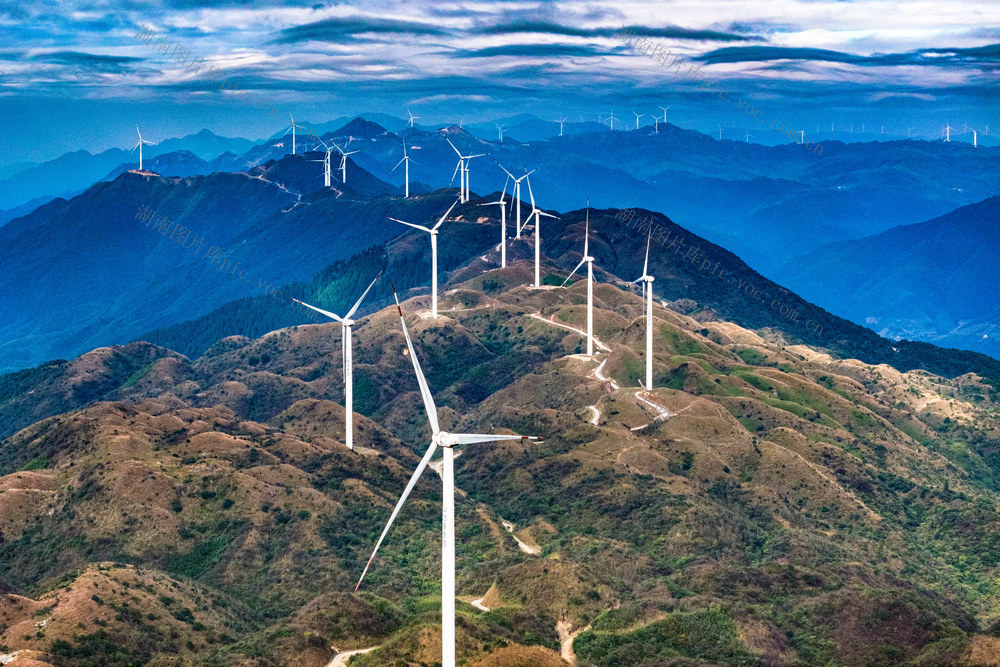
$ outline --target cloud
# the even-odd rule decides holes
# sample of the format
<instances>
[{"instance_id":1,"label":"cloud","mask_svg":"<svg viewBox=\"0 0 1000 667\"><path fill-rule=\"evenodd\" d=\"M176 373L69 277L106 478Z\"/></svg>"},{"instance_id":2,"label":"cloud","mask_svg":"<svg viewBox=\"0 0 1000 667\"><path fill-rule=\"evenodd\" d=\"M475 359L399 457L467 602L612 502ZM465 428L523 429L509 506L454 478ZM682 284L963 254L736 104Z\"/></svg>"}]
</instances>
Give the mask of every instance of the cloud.
<instances>
[{"instance_id":1,"label":"cloud","mask_svg":"<svg viewBox=\"0 0 1000 667\"><path fill-rule=\"evenodd\" d=\"M729 47L716 50L691 58L709 64L751 62L761 62L779 60L796 60L847 63L862 66L909 66L920 65L927 66L960 65L1000 62L1000 43L969 48L931 48L905 53L882 54L865 56L824 49L762 46L740 47Z\"/></svg>"},{"instance_id":2,"label":"cloud","mask_svg":"<svg viewBox=\"0 0 1000 667\"><path fill-rule=\"evenodd\" d=\"M84 69L102 72L134 72L133 64L143 62L144 58L136 57L116 56L69 51L60 51L38 54L30 57L30 60L39 62L76 67L80 69Z\"/></svg>"},{"instance_id":3,"label":"cloud","mask_svg":"<svg viewBox=\"0 0 1000 667\"><path fill-rule=\"evenodd\" d=\"M449 54L454 58L480 58L504 56L525 57L553 57L557 56L576 57L582 57L612 55L613 53L603 48L579 45L541 44L521 44L519 45L506 45L470 50L457 50Z\"/></svg>"},{"instance_id":4,"label":"cloud","mask_svg":"<svg viewBox=\"0 0 1000 667\"><path fill-rule=\"evenodd\" d=\"M581 28L544 21L529 21L525 20L488 26L477 29L481 34L492 34L533 33L583 37L612 37L620 31L620 27L596 28ZM657 27L637 26L629 26L632 34L642 37L655 37L682 40L713 41L756 41L761 39L753 35L718 31L689 29L676 26Z\"/></svg>"},{"instance_id":5,"label":"cloud","mask_svg":"<svg viewBox=\"0 0 1000 667\"><path fill-rule=\"evenodd\" d=\"M493 98L485 95L469 94L465 95L451 94L440 94L421 98L409 101L408 104L414 105L425 103L452 102L458 101L461 102L490 102Z\"/></svg>"},{"instance_id":6,"label":"cloud","mask_svg":"<svg viewBox=\"0 0 1000 667\"><path fill-rule=\"evenodd\" d=\"M296 26L284 29L272 43L277 44L291 44L308 41L344 42L355 34L365 33L411 34L442 35L446 32L431 24L370 17L362 18L333 18Z\"/></svg>"}]
</instances>

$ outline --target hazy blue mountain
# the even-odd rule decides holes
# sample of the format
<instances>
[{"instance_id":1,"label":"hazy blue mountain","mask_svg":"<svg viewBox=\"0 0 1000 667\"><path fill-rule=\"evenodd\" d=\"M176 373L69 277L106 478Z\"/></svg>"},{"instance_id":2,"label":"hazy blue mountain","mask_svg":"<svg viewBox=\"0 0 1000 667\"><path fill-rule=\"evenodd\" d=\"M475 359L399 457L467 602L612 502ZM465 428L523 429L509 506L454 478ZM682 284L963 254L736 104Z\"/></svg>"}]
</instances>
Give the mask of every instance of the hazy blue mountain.
<instances>
[{"instance_id":1,"label":"hazy blue mountain","mask_svg":"<svg viewBox=\"0 0 1000 667\"><path fill-rule=\"evenodd\" d=\"M0 368L14 369L115 342L126 342L142 331L206 313L221 304L286 282L310 278L330 263L400 233L396 225L387 224L386 215L424 217L451 204L452 193L402 203L367 199L376 190L390 189L352 165L355 189L319 189L306 198L267 178L293 178L319 166L300 155L268 165L254 175L219 173L181 179L129 172L110 182L101 182L69 201L58 199L0 228L0 291L4 297L0 336ZM191 229L188 247L135 218L142 206L154 207L169 223ZM243 277L220 269L223 260L247 272ZM205 256L214 247L226 258L212 264ZM204 246L193 245L195 236L202 238Z\"/></svg>"},{"instance_id":2,"label":"hazy blue mountain","mask_svg":"<svg viewBox=\"0 0 1000 667\"><path fill-rule=\"evenodd\" d=\"M1000 261L1000 197L993 197L926 222L894 228L877 235L854 241L831 244L790 262L776 272L779 280L804 296L837 314L869 327L885 336L908 338L980 351L1000 359L1000 284L996 279L996 267Z\"/></svg>"},{"instance_id":3,"label":"hazy blue mountain","mask_svg":"<svg viewBox=\"0 0 1000 667\"><path fill-rule=\"evenodd\" d=\"M69 152L57 158L19 171L0 181L0 209L9 209L20 206L32 200L47 199L80 191L99 180L107 178L109 172L115 175L136 167L138 162L138 152L114 148L94 155L84 150ZM178 138L171 138L143 148L144 167L155 164L151 160L147 166L147 159L184 150L203 160L212 160L225 152L244 153L254 145L252 141L241 138L229 138L216 135L206 128L197 133ZM188 171L184 173L205 173Z\"/></svg>"}]
</instances>

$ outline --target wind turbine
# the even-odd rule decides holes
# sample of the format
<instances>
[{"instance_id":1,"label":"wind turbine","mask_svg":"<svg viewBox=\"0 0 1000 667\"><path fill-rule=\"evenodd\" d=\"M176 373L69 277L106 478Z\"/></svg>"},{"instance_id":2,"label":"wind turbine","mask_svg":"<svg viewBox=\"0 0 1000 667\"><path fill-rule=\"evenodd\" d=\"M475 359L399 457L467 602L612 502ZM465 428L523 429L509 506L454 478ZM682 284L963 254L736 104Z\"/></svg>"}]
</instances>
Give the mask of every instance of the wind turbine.
<instances>
[{"instance_id":1,"label":"wind turbine","mask_svg":"<svg viewBox=\"0 0 1000 667\"><path fill-rule=\"evenodd\" d=\"M540 231L540 215L556 219L556 216L542 211L536 207L529 178L527 182L532 209L529 213L525 222L525 226L531 219L532 215L535 215L534 236L534 253L535 257L534 278L534 285L536 288L540 287L540 246L541 242ZM528 174L524 176L527 178Z\"/></svg>"},{"instance_id":2,"label":"wind turbine","mask_svg":"<svg viewBox=\"0 0 1000 667\"><path fill-rule=\"evenodd\" d=\"M498 124L494 122L498 130L498 139L501 144L503 141L503 136L504 126L500 124Z\"/></svg>"},{"instance_id":3,"label":"wind turbine","mask_svg":"<svg viewBox=\"0 0 1000 667\"><path fill-rule=\"evenodd\" d=\"M804 130L801 130L799 131L800 135L800 142L798 143L803 144L804 142Z\"/></svg>"},{"instance_id":4,"label":"wind turbine","mask_svg":"<svg viewBox=\"0 0 1000 667\"><path fill-rule=\"evenodd\" d=\"M432 318L437 320L438 306L437 297L438 289L437 266L437 240L438 230L454 207L461 200L457 200L432 228L407 222L391 217L389 219L400 223L429 233L431 242L432 288Z\"/></svg>"},{"instance_id":5,"label":"wind turbine","mask_svg":"<svg viewBox=\"0 0 1000 667\"><path fill-rule=\"evenodd\" d=\"M589 255L589 200L588 202L585 237L585 244L583 256L580 262L569 275L561 286L565 286L569 280L585 262L587 266L587 356L593 356L593 267L594 257Z\"/></svg>"},{"instance_id":6,"label":"wind turbine","mask_svg":"<svg viewBox=\"0 0 1000 667\"><path fill-rule=\"evenodd\" d=\"M353 451L353 369L352 346L352 327L356 321L350 319L358 309L363 300L381 275L381 270L350 310L342 318L331 312L316 307L294 298L292 299L298 303L335 320L341 323L342 329L342 351L345 387L345 414L346 446Z\"/></svg>"},{"instance_id":7,"label":"wind turbine","mask_svg":"<svg viewBox=\"0 0 1000 667\"><path fill-rule=\"evenodd\" d=\"M472 158L484 156L486 154L478 154L463 156L450 140L446 136L446 140L459 156L459 162L453 175L452 182L455 175L460 172L460 200L463 204L468 201L470 192L469 185L469 174L468 163Z\"/></svg>"},{"instance_id":8,"label":"wind turbine","mask_svg":"<svg viewBox=\"0 0 1000 667\"><path fill-rule=\"evenodd\" d=\"M612 132L614 129L614 121L617 120L621 120L616 117L615 117L612 109L611 115L609 116L610 124L610 128Z\"/></svg>"},{"instance_id":9,"label":"wind turbine","mask_svg":"<svg viewBox=\"0 0 1000 667\"><path fill-rule=\"evenodd\" d=\"M522 228L521 221L521 181L529 176L534 170L525 173L522 177L516 178L501 165L497 163L504 172L513 180L514 184L512 197L512 207L516 207L516 238L519 240Z\"/></svg>"},{"instance_id":10,"label":"wind turbine","mask_svg":"<svg viewBox=\"0 0 1000 667\"><path fill-rule=\"evenodd\" d=\"M977 146L977 131L974 129L972 129L974 142L974 148L978 147Z\"/></svg>"},{"instance_id":11,"label":"wind turbine","mask_svg":"<svg viewBox=\"0 0 1000 667\"><path fill-rule=\"evenodd\" d=\"M297 127L304 127L295 123L294 119L289 112L291 123L282 136L284 136L291 132L293 137L293 149L292 154L295 155L296 151L296 133L295 131Z\"/></svg>"},{"instance_id":12,"label":"wind turbine","mask_svg":"<svg viewBox=\"0 0 1000 667\"><path fill-rule=\"evenodd\" d=\"M673 105L666 107L657 107L663 110L663 118L662 123L663 121L666 125L667 119L667 110Z\"/></svg>"},{"instance_id":13,"label":"wind turbine","mask_svg":"<svg viewBox=\"0 0 1000 667\"><path fill-rule=\"evenodd\" d=\"M322 139L318 139L320 143L326 148L326 154L324 160L314 160L314 162L322 162L324 166L324 187L331 187L331 153L332 149Z\"/></svg>"},{"instance_id":14,"label":"wind turbine","mask_svg":"<svg viewBox=\"0 0 1000 667\"><path fill-rule=\"evenodd\" d=\"M721 142L722 138L722 128L721 124L718 124L719 135L719 139Z\"/></svg>"},{"instance_id":15,"label":"wind turbine","mask_svg":"<svg viewBox=\"0 0 1000 667\"><path fill-rule=\"evenodd\" d=\"M639 128L639 119L645 115L647 114L638 114L637 112L633 112L636 118L636 130L640 129Z\"/></svg>"},{"instance_id":16,"label":"wind turbine","mask_svg":"<svg viewBox=\"0 0 1000 667\"><path fill-rule=\"evenodd\" d=\"M499 201L491 202L480 204L480 206L499 205L501 214L501 239L500 241L501 263L502 268L506 266L506 203L504 200L507 184L510 180L510 176L505 181L503 192Z\"/></svg>"},{"instance_id":17,"label":"wind turbine","mask_svg":"<svg viewBox=\"0 0 1000 667\"><path fill-rule=\"evenodd\" d=\"M156 142L151 141L142 139L141 133L136 125L137 132L139 138L137 143L130 152L134 151L137 147L139 150L139 171L143 171L143 167L142 146L143 144L156 145Z\"/></svg>"},{"instance_id":18,"label":"wind turbine","mask_svg":"<svg viewBox=\"0 0 1000 667\"><path fill-rule=\"evenodd\" d=\"M335 141L334 144L342 156L340 164L340 169L342 173L342 182L346 185L347 156L353 154L360 152L359 150L351 151L346 151L338 146ZM348 143L345 147L349 149L350 140L349 138Z\"/></svg>"},{"instance_id":19,"label":"wind turbine","mask_svg":"<svg viewBox=\"0 0 1000 667\"><path fill-rule=\"evenodd\" d=\"M406 149L406 143L404 140L403 145L404 156L391 171L394 171L401 164L405 162L405 198L409 198L409 165L410 159L408 156Z\"/></svg>"},{"instance_id":20,"label":"wind turbine","mask_svg":"<svg viewBox=\"0 0 1000 667\"><path fill-rule=\"evenodd\" d=\"M658 129L659 117L655 116L653 116L654 120L654 134L658 134Z\"/></svg>"},{"instance_id":21,"label":"wind turbine","mask_svg":"<svg viewBox=\"0 0 1000 667\"><path fill-rule=\"evenodd\" d=\"M563 136L563 124L568 119L564 117L563 119L557 121L560 125L560 127L559 136Z\"/></svg>"},{"instance_id":22,"label":"wind turbine","mask_svg":"<svg viewBox=\"0 0 1000 667\"><path fill-rule=\"evenodd\" d=\"M950 143L950 128L951 130L950 125L946 123L946 137L945 141Z\"/></svg>"},{"instance_id":23,"label":"wind turbine","mask_svg":"<svg viewBox=\"0 0 1000 667\"><path fill-rule=\"evenodd\" d=\"M407 109L407 112L409 116L409 120L408 121L409 127L413 128L414 126L414 120L420 118L419 116L415 116L411 113L409 109Z\"/></svg>"},{"instance_id":24,"label":"wind turbine","mask_svg":"<svg viewBox=\"0 0 1000 667\"><path fill-rule=\"evenodd\" d=\"M393 289L408 351L420 390L432 434L430 444L399 499L368 561L355 590L358 590L380 547L405 501L429 463L437 447L441 447L443 462L441 473L443 487L442 504L442 667L456 667L455 634L455 529L454 446L459 445L471 445L489 442L539 440L539 437L530 436L451 433L440 430L436 406L422 371L406 326L398 299Z\"/></svg>"},{"instance_id":25,"label":"wind turbine","mask_svg":"<svg viewBox=\"0 0 1000 667\"><path fill-rule=\"evenodd\" d=\"M651 231L647 239L647 245L643 273L633 284L642 282L643 292L643 297L646 313L646 391L652 390L652 305L653 301L652 284L654 281L654 277L648 274L648 260L651 237Z\"/></svg>"},{"instance_id":26,"label":"wind turbine","mask_svg":"<svg viewBox=\"0 0 1000 667\"><path fill-rule=\"evenodd\" d=\"M749 141L752 135L749 135L749 133L747 129L745 138L747 143L749 143Z\"/></svg>"}]
</instances>

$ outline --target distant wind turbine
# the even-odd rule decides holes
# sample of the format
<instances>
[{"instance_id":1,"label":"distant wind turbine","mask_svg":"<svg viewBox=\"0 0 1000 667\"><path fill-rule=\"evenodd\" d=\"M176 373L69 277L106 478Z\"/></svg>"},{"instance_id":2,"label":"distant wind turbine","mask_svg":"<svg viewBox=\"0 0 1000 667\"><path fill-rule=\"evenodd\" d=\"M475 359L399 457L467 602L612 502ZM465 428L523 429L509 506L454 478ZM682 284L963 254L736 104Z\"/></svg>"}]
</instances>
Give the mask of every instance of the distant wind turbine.
<instances>
[{"instance_id":1,"label":"distant wind turbine","mask_svg":"<svg viewBox=\"0 0 1000 667\"><path fill-rule=\"evenodd\" d=\"M950 143L950 129L951 131L950 125L946 123L946 129L945 127L946 133L946 137L945 141Z\"/></svg>"},{"instance_id":2,"label":"distant wind turbine","mask_svg":"<svg viewBox=\"0 0 1000 667\"><path fill-rule=\"evenodd\" d=\"M663 117L662 121L666 124L667 120L667 110L671 108L672 104L671 106L664 107L660 106L657 108L660 108L663 112Z\"/></svg>"},{"instance_id":3,"label":"distant wind turbine","mask_svg":"<svg viewBox=\"0 0 1000 667\"><path fill-rule=\"evenodd\" d=\"M617 120L621 120L616 117L615 117L612 110L610 117L609 115L610 124L610 128L613 132L614 128L614 121Z\"/></svg>"},{"instance_id":4,"label":"distant wind turbine","mask_svg":"<svg viewBox=\"0 0 1000 667\"><path fill-rule=\"evenodd\" d=\"M346 185L347 161L346 156L360 152L358 150L352 151L346 151L338 146L334 141L334 145L341 154L340 169L342 173L342 182ZM346 148L349 148L350 142L349 138Z\"/></svg>"},{"instance_id":5,"label":"distant wind turbine","mask_svg":"<svg viewBox=\"0 0 1000 667\"><path fill-rule=\"evenodd\" d=\"M563 119L557 121L555 121L559 123L560 127L559 136L563 136L563 125L567 119L567 118L564 117Z\"/></svg>"},{"instance_id":6,"label":"distant wind turbine","mask_svg":"<svg viewBox=\"0 0 1000 667\"><path fill-rule=\"evenodd\" d=\"M484 156L486 154L463 155L446 136L446 140L459 156L459 162L452 177L452 182L456 174L460 174L460 200L463 204L468 201L470 196L468 163L473 158Z\"/></svg>"},{"instance_id":7,"label":"distant wind turbine","mask_svg":"<svg viewBox=\"0 0 1000 667\"><path fill-rule=\"evenodd\" d=\"M503 141L503 136L504 126L500 124L494 123L496 126L498 130L498 139L501 144Z\"/></svg>"},{"instance_id":8,"label":"distant wind turbine","mask_svg":"<svg viewBox=\"0 0 1000 667\"><path fill-rule=\"evenodd\" d=\"M331 187L331 154L332 150L330 146L325 143L322 139L318 139L320 144L324 146L326 150L325 158L322 160L314 160L314 162L322 162L324 166L324 187Z\"/></svg>"},{"instance_id":9,"label":"distant wind turbine","mask_svg":"<svg viewBox=\"0 0 1000 667\"><path fill-rule=\"evenodd\" d=\"M804 130L801 130L799 131L800 135L800 142L798 143L802 144L805 143L804 140Z\"/></svg>"},{"instance_id":10,"label":"distant wind turbine","mask_svg":"<svg viewBox=\"0 0 1000 667\"><path fill-rule=\"evenodd\" d=\"M138 139L137 143L130 152L134 151L137 147L139 150L139 171L143 171L143 160L142 145L145 144L152 145L156 145L156 142L145 140L141 137L141 133L136 125L138 135Z\"/></svg>"},{"instance_id":11,"label":"distant wind turbine","mask_svg":"<svg viewBox=\"0 0 1000 667\"><path fill-rule=\"evenodd\" d=\"M633 112L636 118L636 130L640 129L639 119L645 115L647 114L640 114L636 112Z\"/></svg>"},{"instance_id":12,"label":"distant wind turbine","mask_svg":"<svg viewBox=\"0 0 1000 667\"><path fill-rule=\"evenodd\" d=\"M651 231L647 239L647 245L644 263L643 275L633 282L633 284L642 282L643 292L643 297L646 313L646 390L652 390L652 306L653 300L652 285L654 281L654 277L648 274L648 261L651 236Z\"/></svg>"},{"instance_id":13,"label":"distant wind turbine","mask_svg":"<svg viewBox=\"0 0 1000 667\"><path fill-rule=\"evenodd\" d=\"M296 155L296 129L304 126L295 123L294 119L289 112L291 123L282 136L286 135L290 132L292 133L293 141L293 146L292 155Z\"/></svg>"},{"instance_id":14,"label":"distant wind turbine","mask_svg":"<svg viewBox=\"0 0 1000 667\"><path fill-rule=\"evenodd\" d=\"M747 143L749 143L749 141L752 135L749 134L748 130L746 130L746 134L745 138Z\"/></svg>"},{"instance_id":15,"label":"distant wind turbine","mask_svg":"<svg viewBox=\"0 0 1000 667\"><path fill-rule=\"evenodd\" d=\"M408 108L407 112L409 116L409 120L408 121L409 127L413 128L414 126L414 120L420 118L419 116L416 116L412 114Z\"/></svg>"},{"instance_id":16,"label":"distant wind turbine","mask_svg":"<svg viewBox=\"0 0 1000 667\"><path fill-rule=\"evenodd\" d=\"M481 204L479 206L499 205L501 216L501 234L499 247L501 255L501 268L506 267L506 203L504 199L506 191L507 184L510 180L510 176L505 181L504 188L500 200Z\"/></svg>"},{"instance_id":17,"label":"distant wind turbine","mask_svg":"<svg viewBox=\"0 0 1000 667\"><path fill-rule=\"evenodd\" d=\"M540 287L540 249L541 245L540 226L540 216L543 215L554 219L558 219L556 216L542 211L536 207L530 180L528 177L527 181L532 209L529 213L525 224L529 223L533 214L535 218L534 233L534 254L535 258L534 275L534 285L536 288ZM527 178L527 173L524 177Z\"/></svg>"},{"instance_id":18,"label":"distant wind turbine","mask_svg":"<svg viewBox=\"0 0 1000 667\"><path fill-rule=\"evenodd\" d=\"M356 321L350 319L358 309L361 303L381 275L381 271L375 278L350 310L341 318L333 313L316 307L293 298L294 301L341 323L342 329L342 351L345 387L345 425L346 435L345 444L349 449L353 449L353 378L352 327Z\"/></svg>"},{"instance_id":19,"label":"distant wind turbine","mask_svg":"<svg viewBox=\"0 0 1000 667\"><path fill-rule=\"evenodd\" d=\"M456 667L456 652L455 603L456 597L455 574L455 526L454 447L458 445L472 445L490 442L540 440L533 436L450 433L440 430L437 409L420 365L407 329L398 299L393 289L409 356L412 363L431 430L431 442L394 508L384 529L375 546L355 589L358 590L392 524L409 495L429 463L437 447L442 447L442 464L441 475L443 487L442 504L442 667Z\"/></svg>"},{"instance_id":20,"label":"distant wind turbine","mask_svg":"<svg viewBox=\"0 0 1000 667\"><path fill-rule=\"evenodd\" d=\"M583 264L587 263L587 356L593 356L593 267L594 257L589 255L589 200L588 203L585 231L585 242L583 256L580 262L569 275L561 286L565 286L570 279Z\"/></svg>"},{"instance_id":21,"label":"distant wind turbine","mask_svg":"<svg viewBox=\"0 0 1000 667\"><path fill-rule=\"evenodd\" d=\"M977 147L977 131L974 129L972 129L974 142L974 148Z\"/></svg>"},{"instance_id":22,"label":"distant wind turbine","mask_svg":"<svg viewBox=\"0 0 1000 667\"><path fill-rule=\"evenodd\" d=\"M432 228L407 222L391 217L389 219L397 222L429 233L431 242L431 262L432 284L432 318L437 320L438 306L438 301L437 297L438 291L437 260L437 240L438 230L452 210L459 201L456 201Z\"/></svg>"},{"instance_id":23,"label":"distant wind turbine","mask_svg":"<svg viewBox=\"0 0 1000 667\"><path fill-rule=\"evenodd\" d=\"M404 198L409 198L409 167L410 159L408 156L406 149L406 143L404 140L403 145L404 156L391 171L394 171L401 164L405 163L404 169L405 173L405 193Z\"/></svg>"},{"instance_id":24,"label":"distant wind turbine","mask_svg":"<svg viewBox=\"0 0 1000 667\"><path fill-rule=\"evenodd\" d=\"M516 238L520 240L521 228L522 230L521 219L521 181L528 177L534 170L527 172L522 177L514 177L513 174L497 163L500 167L513 181L514 185L512 193L512 201L511 205L516 208Z\"/></svg>"}]
</instances>

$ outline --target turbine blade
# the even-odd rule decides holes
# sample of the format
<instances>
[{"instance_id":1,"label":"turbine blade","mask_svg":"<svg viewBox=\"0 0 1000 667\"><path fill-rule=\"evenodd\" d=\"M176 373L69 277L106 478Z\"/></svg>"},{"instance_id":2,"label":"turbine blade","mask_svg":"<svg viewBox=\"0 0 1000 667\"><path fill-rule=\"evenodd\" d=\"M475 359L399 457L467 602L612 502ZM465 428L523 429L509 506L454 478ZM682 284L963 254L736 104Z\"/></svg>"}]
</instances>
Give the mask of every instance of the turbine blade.
<instances>
[{"instance_id":1,"label":"turbine blade","mask_svg":"<svg viewBox=\"0 0 1000 667\"><path fill-rule=\"evenodd\" d=\"M532 208L533 209L535 209L535 201L533 195L533 193L530 182L530 179L526 179L529 191L530 200Z\"/></svg>"},{"instance_id":2,"label":"turbine blade","mask_svg":"<svg viewBox=\"0 0 1000 667\"><path fill-rule=\"evenodd\" d=\"M401 164L405 161L405 158L399 161L392 170L393 171Z\"/></svg>"},{"instance_id":3,"label":"turbine blade","mask_svg":"<svg viewBox=\"0 0 1000 667\"><path fill-rule=\"evenodd\" d=\"M341 323L342 319L333 313L316 307L301 301L293 298L292 300L311 309L329 317Z\"/></svg>"},{"instance_id":4,"label":"turbine blade","mask_svg":"<svg viewBox=\"0 0 1000 667\"><path fill-rule=\"evenodd\" d=\"M363 300L368 293L382 274L382 270L373 280L358 300L350 310L344 317L344 319L350 319L351 317L357 310Z\"/></svg>"},{"instance_id":5,"label":"turbine blade","mask_svg":"<svg viewBox=\"0 0 1000 667\"><path fill-rule=\"evenodd\" d=\"M505 435L491 435L469 434L456 433L451 435L456 439L458 444L473 444L498 441L523 440L528 440L537 441L541 439L535 436Z\"/></svg>"},{"instance_id":6,"label":"turbine blade","mask_svg":"<svg viewBox=\"0 0 1000 667\"><path fill-rule=\"evenodd\" d=\"M647 239L647 245L644 263L643 277L648 274L648 260L649 250L651 238L651 232L650 232Z\"/></svg>"},{"instance_id":7,"label":"turbine blade","mask_svg":"<svg viewBox=\"0 0 1000 667\"><path fill-rule=\"evenodd\" d=\"M424 226L406 222L404 221L389 217L389 219L408 226L425 231L430 232L431 230Z\"/></svg>"},{"instance_id":8,"label":"turbine blade","mask_svg":"<svg viewBox=\"0 0 1000 667\"><path fill-rule=\"evenodd\" d=\"M433 435L437 435L440 431L438 421L438 417L435 404L425 378L423 374L409 335L394 286L393 284L393 292L400 318L409 353L417 379L421 394L432 430Z\"/></svg>"},{"instance_id":9,"label":"turbine blade","mask_svg":"<svg viewBox=\"0 0 1000 667\"><path fill-rule=\"evenodd\" d=\"M461 159L460 160L458 164L457 164L450 181L449 184L450 185L453 183L454 179L457 174L463 163Z\"/></svg>"},{"instance_id":10,"label":"turbine blade","mask_svg":"<svg viewBox=\"0 0 1000 667\"><path fill-rule=\"evenodd\" d=\"M359 589L362 582L372 564L377 552L402 506L429 462L437 446L432 441L409 481L398 501L382 533L375 546L360 578L355 589L355 593Z\"/></svg>"},{"instance_id":11,"label":"turbine blade","mask_svg":"<svg viewBox=\"0 0 1000 667\"><path fill-rule=\"evenodd\" d=\"M447 217L453 209L457 204L459 200L456 200L436 224L430 229L434 230L438 229L443 223Z\"/></svg>"},{"instance_id":12,"label":"turbine blade","mask_svg":"<svg viewBox=\"0 0 1000 667\"><path fill-rule=\"evenodd\" d=\"M589 207L587 213L587 217L585 230L585 245L584 256L587 256L589 253Z\"/></svg>"},{"instance_id":13,"label":"turbine blade","mask_svg":"<svg viewBox=\"0 0 1000 667\"><path fill-rule=\"evenodd\" d=\"M581 262L574 269L569 275L561 286L565 286L565 285L569 280L576 272L585 262L585 260L581 260Z\"/></svg>"},{"instance_id":14,"label":"turbine blade","mask_svg":"<svg viewBox=\"0 0 1000 667\"><path fill-rule=\"evenodd\" d=\"M463 157L459 151L450 140L446 136L446 140L459 156L461 158Z\"/></svg>"}]
</instances>

